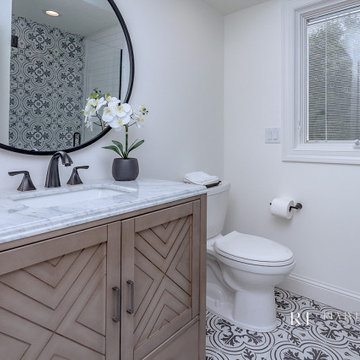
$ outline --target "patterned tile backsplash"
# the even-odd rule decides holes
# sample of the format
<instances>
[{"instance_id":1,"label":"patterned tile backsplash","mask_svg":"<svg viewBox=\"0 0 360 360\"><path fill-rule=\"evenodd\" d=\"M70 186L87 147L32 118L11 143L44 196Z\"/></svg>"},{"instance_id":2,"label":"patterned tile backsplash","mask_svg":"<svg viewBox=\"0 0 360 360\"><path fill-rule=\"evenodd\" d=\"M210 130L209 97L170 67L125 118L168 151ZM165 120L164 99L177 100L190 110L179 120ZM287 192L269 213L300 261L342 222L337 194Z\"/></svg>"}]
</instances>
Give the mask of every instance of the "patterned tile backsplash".
<instances>
[{"instance_id":1,"label":"patterned tile backsplash","mask_svg":"<svg viewBox=\"0 0 360 360\"><path fill-rule=\"evenodd\" d=\"M13 47L11 51L10 74L10 92L9 145L19 148L29 150L48 151L73 147L73 132L81 132L82 126L82 110L84 106L84 65L85 53L84 38L78 35L68 33L56 28L34 22L22 17L12 17L12 34L18 36L18 48Z\"/></svg>"}]
</instances>

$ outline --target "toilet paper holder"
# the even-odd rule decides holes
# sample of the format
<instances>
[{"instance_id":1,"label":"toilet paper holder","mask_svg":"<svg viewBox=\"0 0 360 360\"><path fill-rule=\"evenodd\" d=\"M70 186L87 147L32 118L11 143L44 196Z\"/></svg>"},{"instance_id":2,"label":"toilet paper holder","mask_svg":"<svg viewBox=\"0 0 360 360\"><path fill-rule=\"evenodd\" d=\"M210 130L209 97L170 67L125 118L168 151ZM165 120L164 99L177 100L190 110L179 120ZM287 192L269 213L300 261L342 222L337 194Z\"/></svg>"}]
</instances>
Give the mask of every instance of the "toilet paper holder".
<instances>
[{"instance_id":1,"label":"toilet paper holder","mask_svg":"<svg viewBox=\"0 0 360 360\"><path fill-rule=\"evenodd\" d=\"M289 210L289 211L294 210L300 210L304 207L303 206L301 203L297 203L295 206L291 206ZM270 203L270 207L272 204L273 203Z\"/></svg>"},{"instance_id":2,"label":"toilet paper holder","mask_svg":"<svg viewBox=\"0 0 360 360\"><path fill-rule=\"evenodd\" d=\"M303 206L301 203L297 203L295 206L291 206L290 208L290 212L292 210L300 210L304 207Z\"/></svg>"}]
</instances>

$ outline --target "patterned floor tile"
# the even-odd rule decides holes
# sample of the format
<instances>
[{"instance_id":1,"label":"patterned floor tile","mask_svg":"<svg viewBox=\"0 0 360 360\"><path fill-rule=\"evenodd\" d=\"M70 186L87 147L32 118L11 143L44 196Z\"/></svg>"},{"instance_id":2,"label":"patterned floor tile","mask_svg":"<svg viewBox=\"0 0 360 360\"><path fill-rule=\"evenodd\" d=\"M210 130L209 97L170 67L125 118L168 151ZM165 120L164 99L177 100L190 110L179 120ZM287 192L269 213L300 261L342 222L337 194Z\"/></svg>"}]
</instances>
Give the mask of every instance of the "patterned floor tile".
<instances>
[{"instance_id":1,"label":"patterned floor tile","mask_svg":"<svg viewBox=\"0 0 360 360\"><path fill-rule=\"evenodd\" d=\"M277 320L278 326L275 331L264 333L259 333L242 329L208 311L207 316L207 349L206 360L360 360L360 318L356 319L356 314L348 314L302 296L296 295L281 289L276 289Z\"/></svg>"}]
</instances>

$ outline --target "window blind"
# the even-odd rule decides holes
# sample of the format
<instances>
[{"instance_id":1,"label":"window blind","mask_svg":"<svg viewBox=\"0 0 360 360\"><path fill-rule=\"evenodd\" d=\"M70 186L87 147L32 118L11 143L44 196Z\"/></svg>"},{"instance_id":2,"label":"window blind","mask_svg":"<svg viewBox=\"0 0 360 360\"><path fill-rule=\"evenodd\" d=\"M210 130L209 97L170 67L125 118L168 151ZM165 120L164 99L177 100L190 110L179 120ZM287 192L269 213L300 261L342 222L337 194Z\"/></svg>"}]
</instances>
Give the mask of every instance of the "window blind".
<instances>
[{"instance_id":1,"label":"window blind","mask_svg":"<svg viewBox=\"0 0 360 360\"><path fill-rule=\"evenodd\" d=\"M306 138L308 142L343 141L353 141L360 138L360 7L359 7L309 20L307 24L308 59L308 122Z\"/></svg>"}]
</instances>

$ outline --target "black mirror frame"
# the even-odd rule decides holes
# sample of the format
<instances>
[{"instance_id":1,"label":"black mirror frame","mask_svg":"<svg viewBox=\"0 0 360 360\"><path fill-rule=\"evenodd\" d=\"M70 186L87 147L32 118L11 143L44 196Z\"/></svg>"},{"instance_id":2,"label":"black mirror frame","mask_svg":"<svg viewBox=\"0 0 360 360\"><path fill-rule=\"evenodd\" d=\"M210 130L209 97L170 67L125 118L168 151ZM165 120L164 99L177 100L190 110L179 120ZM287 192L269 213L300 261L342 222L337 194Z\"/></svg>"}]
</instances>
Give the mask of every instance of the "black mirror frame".
<instances>
[{"instance_id":1,"label":"black mirror frame","mask_svg":"<svg viewBox=\"0 0 360 360\"><path fill-rule=\"evenodd\" d=\"M108 0L109 3L116 15L119 21L124 33L128 49L129 54L130 66L129 83L127 91L124 102L128 102L130 99L133 87L135 71L134 53L132 44L129 32L127 26L123 17L119 9L113 0ZM40 151L19 149L0 143L0 148L13 152L30 155L39 155L43 156L52 155L59 150L64 151L68 153L76 151L84 148L94 143L100 139L108 133L112 129L108 125L102 132L92 139L78 146L68 149L59 149L52 151Z\"/></svg>"}]
</instances>

